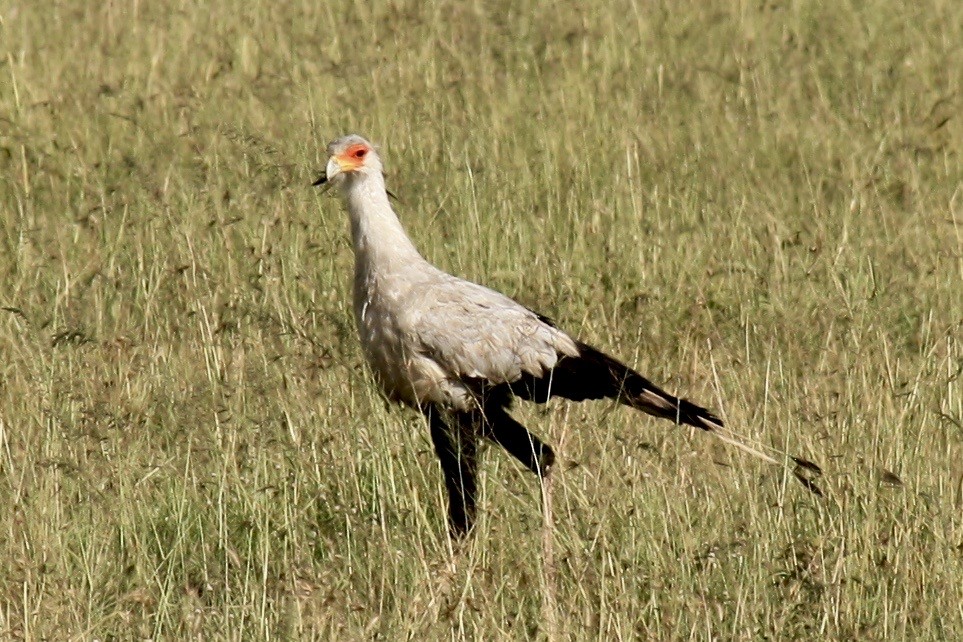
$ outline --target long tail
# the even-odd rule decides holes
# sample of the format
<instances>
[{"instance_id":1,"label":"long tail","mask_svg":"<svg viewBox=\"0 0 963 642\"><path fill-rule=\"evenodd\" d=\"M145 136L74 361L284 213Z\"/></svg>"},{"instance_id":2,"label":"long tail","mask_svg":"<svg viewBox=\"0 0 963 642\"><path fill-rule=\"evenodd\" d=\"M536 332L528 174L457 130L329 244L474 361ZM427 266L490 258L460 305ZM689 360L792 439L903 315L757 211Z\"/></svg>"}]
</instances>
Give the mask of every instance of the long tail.
<instances>
[{"instance_id":1,"label":"long tail","mask_svg":"<svg viewBox=\"0 0 963 642\"><path fill-rule=\"evenodd\" d=\"M722 441L771 464L789 468L797 479L809 490L820 497L823 493L811 478L822 473L819 466L804 458L785 454L775 449L739 436L726 428L722 420L707 409L687 400L675 397L658 387L639 373L610 356L586 344L578 342L579 356L562 358L551 373L545 377L521 379L511 385L512 392L517 396L543 404L553 395L576 401L599 399L614 399L623 404L657 417L668 419L678 424L693 426L709 433Z\"/></svg>"}]
</instances>

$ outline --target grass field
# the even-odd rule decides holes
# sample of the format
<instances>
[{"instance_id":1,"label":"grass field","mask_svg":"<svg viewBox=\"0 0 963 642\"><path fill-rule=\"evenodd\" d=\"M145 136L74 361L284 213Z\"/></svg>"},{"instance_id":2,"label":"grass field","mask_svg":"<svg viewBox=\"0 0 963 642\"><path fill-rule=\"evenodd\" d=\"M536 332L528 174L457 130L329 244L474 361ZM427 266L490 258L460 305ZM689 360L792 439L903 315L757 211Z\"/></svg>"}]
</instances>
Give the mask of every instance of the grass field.
<instances>
[{"instance_id":1,"label":"grass field","mask_svg":"<svg viewBox=\"0 0 963 642\"><path fill-rule=\"evenodd\" d=\"M89 2L0 1L0 639L232 639L963 640L963 4L953 1L508 2ZM540 486L499 450L486 451L481 522L475 540L453 555L446 535L442 479L420 417L384 404L363 368L350 311L351 250L341 202L310 189L329 139L351 131L381 142L401 218L426 256L447 270L503 290L674 390L719 411L736 432L820 462L825 499L813 498L787 475L692 432L607 404L566 405L518 412L570 462L554 476L555 569L543 567Z\"/></svg>"}]
</instances>

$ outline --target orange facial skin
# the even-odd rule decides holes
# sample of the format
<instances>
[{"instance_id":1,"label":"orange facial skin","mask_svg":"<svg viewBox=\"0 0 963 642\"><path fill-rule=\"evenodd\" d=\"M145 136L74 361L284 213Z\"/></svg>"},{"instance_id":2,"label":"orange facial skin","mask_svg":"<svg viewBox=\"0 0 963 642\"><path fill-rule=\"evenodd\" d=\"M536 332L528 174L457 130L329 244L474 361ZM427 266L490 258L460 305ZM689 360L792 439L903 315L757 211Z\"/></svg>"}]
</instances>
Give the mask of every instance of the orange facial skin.
<instances>
[{"instance_id":1,"label":"orange facial skin","mask_svg":"<svg viewBox=\"0 0 963 642\"><path fill-rule=\"evenodd\" d=\"M370 150L368 146L361 144L355 144L350 146L341 154L335 158L342 172L347 172L354 171L363 165L366 156Z\"/></svg>"}]
</instances>

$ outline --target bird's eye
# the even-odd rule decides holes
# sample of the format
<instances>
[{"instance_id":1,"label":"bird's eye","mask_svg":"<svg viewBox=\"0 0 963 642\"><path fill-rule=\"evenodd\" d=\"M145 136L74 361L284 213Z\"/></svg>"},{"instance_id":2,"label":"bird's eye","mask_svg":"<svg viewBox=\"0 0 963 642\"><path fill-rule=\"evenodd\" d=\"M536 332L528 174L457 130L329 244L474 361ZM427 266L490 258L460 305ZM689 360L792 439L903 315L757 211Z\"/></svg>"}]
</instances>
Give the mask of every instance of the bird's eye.
<instances>
[{"instance_id":1,"label":"bird's eye","mask_svg":"<svg viewBox=\"0 0 963 642\"><path fill-rule=\"evenodd\" d=\"M359 160L364 158L368 150L362 147L359 147L351 152L351 156Z\"/></svg>"}]
</instances>

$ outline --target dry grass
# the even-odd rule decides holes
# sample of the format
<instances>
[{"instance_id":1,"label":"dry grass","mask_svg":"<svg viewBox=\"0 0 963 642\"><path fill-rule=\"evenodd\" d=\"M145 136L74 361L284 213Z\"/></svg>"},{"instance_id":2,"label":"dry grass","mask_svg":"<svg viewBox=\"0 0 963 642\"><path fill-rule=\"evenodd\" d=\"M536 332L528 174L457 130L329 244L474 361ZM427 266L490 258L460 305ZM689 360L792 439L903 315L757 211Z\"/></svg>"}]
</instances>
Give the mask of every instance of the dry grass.
<instances>
[{"instance_id":1,"label":"dry grass","mask_svg":"<svg viewBox=\"0 0 963 642\"><path fill-rule=\"evenodd\" d=\"M719 410L736 429L767 444L799 451L825 465L827 498L817 501L779 474L697 435L610 406L554 404L552 414L520 413L577 465L554 479L555 605L562 639L960 639L963 635L963 122L961 111L963 4L945 0L903 5L889 2L436 2L336 3L4 2L0 13L0 489L0 639L516 639L545 636L538 485L499 452L487 452L479 535L453 556L445 536L441 478L419 418L384 406L363 372L347 303L351 258L341 205L308 189L328 138L355 131L382 142L404 221L428 257L454 272L508 291L663 383Z\"/></svg>"}]
</instances>

